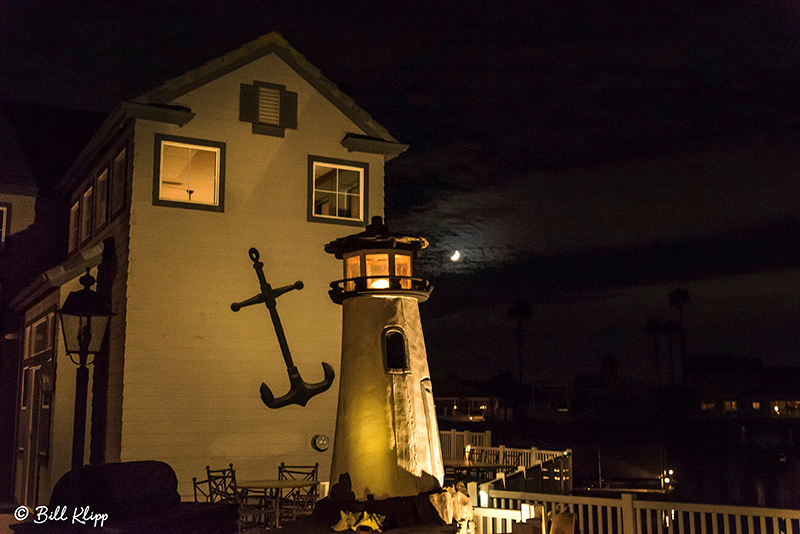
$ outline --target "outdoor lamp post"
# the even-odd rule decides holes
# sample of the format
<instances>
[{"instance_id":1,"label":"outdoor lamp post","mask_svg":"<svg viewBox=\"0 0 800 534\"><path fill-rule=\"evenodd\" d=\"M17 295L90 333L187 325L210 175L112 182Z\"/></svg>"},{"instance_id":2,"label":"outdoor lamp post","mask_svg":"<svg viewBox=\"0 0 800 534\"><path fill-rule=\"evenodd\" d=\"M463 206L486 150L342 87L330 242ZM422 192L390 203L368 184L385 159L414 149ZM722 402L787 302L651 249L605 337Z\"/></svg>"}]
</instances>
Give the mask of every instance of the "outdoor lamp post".
<instances>
[{"instance_id":1,"label":"outdoor lamp post","mask_svg":"<svg viewBox=\"0 0 800 534\"><path fill-rule=\"evenodd\" d=\"M83 464L84 452L89 370L87 366L89 354L97 354L100 350L111 313L108 305L90 288L96 281L87 269L86 274L79 279L84 288L70 293L59 311L65 348L72 361L78 365L76 383L73 434L72 469L80 468ZM78 355L78 362L73 358L74 353Z\"/></svg>"}]
</instances>

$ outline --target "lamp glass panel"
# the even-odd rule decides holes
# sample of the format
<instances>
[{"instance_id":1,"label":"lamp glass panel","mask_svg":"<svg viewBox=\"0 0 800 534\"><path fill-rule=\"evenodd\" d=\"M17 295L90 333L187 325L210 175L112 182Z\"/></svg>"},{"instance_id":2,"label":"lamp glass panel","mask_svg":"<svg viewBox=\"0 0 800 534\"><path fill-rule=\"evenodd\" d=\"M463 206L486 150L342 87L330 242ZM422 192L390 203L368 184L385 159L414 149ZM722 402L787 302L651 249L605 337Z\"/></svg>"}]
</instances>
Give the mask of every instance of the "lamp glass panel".
<instances>
[{"instance_id":1,"label":"lamp glass panel","mask_svg":"<svg viewBox=\"0 0 800 534\"><path fill-rule=\"evenodd\" d=\"M369 278L377 276L389 276L389 257L388 253L382 253L380 254L366 254L365 259L366 275L368 279L368 287L372 289L382 289L390 287L388 278Z\"/></svg>"},{"instance_id":2,"label":"lamp glass panel","mask_svg":"<svg viewBox=\"0 0 800 534\"><path fill-rule=\"evenodd\" d=\"M411 256L403 254L395 254L395 275L403 277L412 277L412 269ZM411 280L407 279L401 279L400 284L402 289L411 289Z\"/></svg>"},{"instance_id":3,"label":"lamp glass panel","mask_svg":"<svg viewBox=\"0 0 800 534\"><path fill-rule=\"evenodd\" d=\"M356 256L351 256L345 259L345 266L344 279L353 279L361 276L360 267L360 255L354 255ZM347 281L345 287L345 291L353 291L355 288L355 281Z\"/></svg>"}]
</instances>

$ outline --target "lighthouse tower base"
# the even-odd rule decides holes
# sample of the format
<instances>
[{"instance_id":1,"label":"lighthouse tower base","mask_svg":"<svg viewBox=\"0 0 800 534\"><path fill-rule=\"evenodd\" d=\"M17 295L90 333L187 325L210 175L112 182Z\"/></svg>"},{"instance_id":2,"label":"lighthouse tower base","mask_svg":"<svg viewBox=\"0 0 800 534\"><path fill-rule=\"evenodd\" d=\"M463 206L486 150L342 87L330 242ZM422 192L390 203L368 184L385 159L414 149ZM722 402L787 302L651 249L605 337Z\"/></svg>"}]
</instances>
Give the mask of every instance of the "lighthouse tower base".
<instances>
[{"instance_id":1,"label":"lighthouse tower base","mask_svg":"<svg viewBox=\"0 0 800 534\"><path fill-rule=\"evenodd\" d=\"M438 429L417 299L404 296L370 296L350 297L343 302L343 337L338 410L330 481L335 484L344 473L349 475L356 498L362 500L371 495L378 499L415 495L440 488L444 475Z\"/></svg>"}]
</instances>

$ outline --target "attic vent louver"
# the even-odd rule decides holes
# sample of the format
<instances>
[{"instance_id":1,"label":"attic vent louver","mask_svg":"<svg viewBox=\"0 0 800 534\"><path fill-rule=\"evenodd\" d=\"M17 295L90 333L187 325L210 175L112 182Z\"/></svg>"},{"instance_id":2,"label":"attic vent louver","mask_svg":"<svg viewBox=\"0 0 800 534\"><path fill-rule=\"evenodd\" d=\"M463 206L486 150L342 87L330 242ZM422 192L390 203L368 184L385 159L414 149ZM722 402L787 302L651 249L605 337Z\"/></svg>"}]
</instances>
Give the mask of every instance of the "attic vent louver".
<instances>
[{"instance_id":1,"label":"attic vent louver","mask_svg":"<svg viewBox=\"0 0 800 534\"><path fill-rule=\"evenodd\" d=\"M276 89L259 87L258 118L258 122L275 126L279 126L280 114L280 91Z\"/></svg>"}]
</instances>

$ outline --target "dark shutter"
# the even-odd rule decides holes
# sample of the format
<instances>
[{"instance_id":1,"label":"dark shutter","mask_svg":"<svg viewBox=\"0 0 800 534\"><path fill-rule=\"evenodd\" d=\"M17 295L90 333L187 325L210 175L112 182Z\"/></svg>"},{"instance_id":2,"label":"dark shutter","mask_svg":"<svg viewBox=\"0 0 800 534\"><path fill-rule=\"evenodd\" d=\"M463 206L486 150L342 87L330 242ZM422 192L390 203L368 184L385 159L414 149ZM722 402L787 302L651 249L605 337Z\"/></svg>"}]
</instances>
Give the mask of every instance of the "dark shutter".
<instances>
[{"instance_id":1,"label":"dark shutter","mask_svg":"<svg viewBox=\"0 0 800 534\"><path fill-rule=\"evenodd\" d=\"M280 128L297 129L297 93L281 90L279 126Z\"/></svg>"},{"instance_id":2,"label":"dark shutter","mask_svg":"<svg viewBox=\"0 0 800 534\"><path fill-rule=\"evenodd\" d=\"M258 122L258 107L259 91L257 86L254 85L240 84L240 111L239 120L243 122L255 123Z\"/></svg>"}]
</instances>

